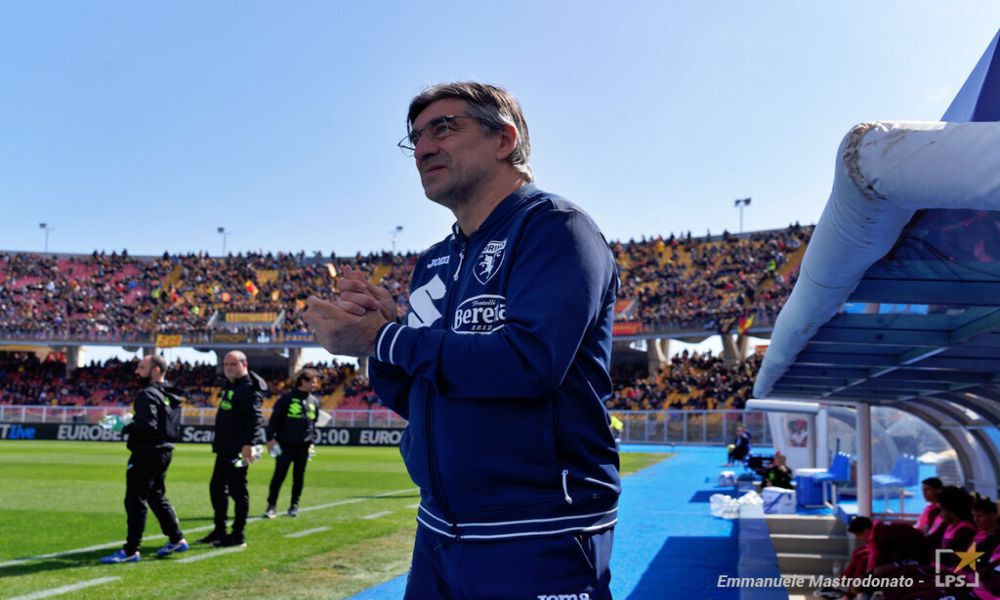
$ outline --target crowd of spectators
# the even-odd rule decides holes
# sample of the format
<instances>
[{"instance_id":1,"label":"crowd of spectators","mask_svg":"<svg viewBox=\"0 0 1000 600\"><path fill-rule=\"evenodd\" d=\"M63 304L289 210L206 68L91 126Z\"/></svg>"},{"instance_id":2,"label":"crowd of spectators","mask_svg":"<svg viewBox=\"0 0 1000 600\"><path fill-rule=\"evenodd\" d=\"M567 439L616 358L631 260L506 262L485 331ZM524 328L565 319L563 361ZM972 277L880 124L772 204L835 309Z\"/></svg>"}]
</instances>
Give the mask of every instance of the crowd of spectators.
<instances>
[{"instance_id":1,"label":"crowd of spectators","mask_svg":"<svg viewBox=\"0 0 1000 600\"><path fill-rule=\"evenodd\" d=\"M690 353L686 350L671 359L657 374L646 377L642 376L643 369L624 367L616 367L612 375L615 390L606 403L608 410L721 409L742 409L751 395L752 387L761 363L761 356L755 354L743 361L728 366L722 358L711 353Z\"/></svg>"},{"instance_id":2,"label":"crowd of spectators","mask_svg":"<svg viewBox=\"0 0 1000 600\"><path fill-rule=\"evenodd\" d=\"M401 306L407 303L406 289L416 255L382 253L343 258L322 255L255 253L213 257L203 254L170 255L154 258L133 258L126 253L95 253L85 256L65 256L13 253L0 254L0 334L2 338L32 340L65 339L88 341L147 341L157 334L181 334L196 342L204 339L214 331L246 331L270 334L307 331L300 317L308 296L330 297L333 292L333 274L345 264L364 272L392 290ZM267 315L268 323L225 324L226 313L247 313ZM212 318L217 312L220 317L214 324Z\"/></svg>"},{"instance_id":3,"label":"crowd of spectators","mask_svg":"<svg viewBox=\"0 0 1000 600\"><path fill-rule=\"evenodd\" d=\"M87 406L122 406L131 404L140 385L135 375L138 359L124 361L114 358L100 363L94 362L76 369L67 376L65 357L59 353L52 352L43 360L33 352L0 352L0 405ZM185 406L206 407L214 406L223 383L222 375L214 365L176 361L170 365L167 375L168 382L186 391ZM318 394L324 397L333 397L342 387L347 395L373 395L366 381L361 381L353 364L341 364L334 362L308 365L317 369L322 377ZM285 369L253 369L269 383L269 397L264 404L269 405L282 393L288 390L291 382Z\"/></svg>"},{"instance_id":4,"label":"crowd of spectators","mask_svg":"<svg viewBox=\"0 0 1000 600\"><path fill-rule=\"evenodd\" d=\"M130 257L127 252L107 254L96 252L89 256L67 259L49 255L10 253L0 254L0 336L21 339L84 339L98 341L146 339L149 335L143 329L154 315L154 306L142 300L169 274L169 261L151 259L141 260Z\"/></svg>"},{"instance_id":5,"label":"crowd of spectators","mask_svg":"<svg viewBox=\"0 0 1000 600\"><path fill-rule=\"evenodd\" d=\"M632 306L618 314L618 319L642 322L652 329L700 329L728 332L743 327L747 329L754 323L768 325L783 305L794 285L797 269L783 270L790 257L807 244L813 229L795 224L783 230L752 233L743 237L724 232L719 238L694 239L691 234L611 244L621 271L622 287L619 298L632 301Z\"/></svg>"},{"instance_id":6,"label":"crowd of spectators","mask_svg":"<svg viewBox=\"0 0 1000 600\"><path fill-rule=\"evenodd\" d=\"M130 342L153 340L158 335L182 335L186 344L202 342L311 341L301 315L309 295L334 296L333 277L346 265L364 272L395 295L400 317L405 314L409 281L417 254L375 253L350 257L276 253L229 254L226 258L195 254L132 257L126 251L76 256L22 253L0 253L0 340ZM796 224L782 230L695 238L691 234L611 243L623 281L615 318L620 322L639 322L649 331L704 329L727 332L768 324L781 308L792 287L803 248L813 229ZM742 408L760 361L754 358L728 368L719 357L684 353L653 377L616 367L614 396L608 401L608 408L654 410L668 408ZM0 404L41 404L120 405L130 402L135 386L132 363L113 360L80 368L67 377L61 357L39 360L30 354L0 356ZM323 369L323 394L328 396L343 387L345 406L361 408L379 405L367 381L350 367L335 364ZM172 369L173 382L192 391L191 405L209 405L219 382L214 366L177 363ZM286 372L264 373L276 395L287 389Z\"/></svg>"},{"instance_id":7,"label":"crowd of spectators","mask_svg":"<svg viewBox=\"0 0 1000 600\"><path fill-rule=\"evenodd\" d=\"M0 253L0 338L23 340L132 341L149 340L158 334L181 334L192 344L222 333L248 335L246 341L308 341L307 330L300 317L308 295L333 296L333 277L345 264L362 271L394 293L401 317L406 310L409 279L417 258L415 254L376 253L351 257L276 253L254 253L212 257L203 253L139 258L123 253L65 256L18 253ZM705 329L726 332L754 322L765 325L780 310L793 284L799 249L808 242L812 228L793 225L785 229L738 236L724 232L722 236L693 238L691 234L611 243L623 278L617 320L639 322L654 330ZM238 323L225 320L227 313L261 315L259 320L244 317Z\"/></svg>"},{"instance_id":8,"label":"crowd of spectators","mask_svg":"<svg viewBox=\"0 0 1000 600\"><path fill-rule=\"evenodd\" d=\"M606 404L612 410L715 409L741 409L749 397L760 359L756 355L733 366L726 366L720 356L684 352L672 359L659 373L647 377L643 368L616 365L613 370L614 392ZM80 367L67 376L65 357L55 351L42 360L33 352L0 352L0 405L91 406L123 406L131 403L140 385L134 373L139 359L124 361L113 359ZM309 364L322 376L319 392L326 408L357 409L378 408L381 404L370 383L353 364L333 363ZM191 406L214 406L223 381L221 374L214 365L186 363L178 360L171 364L167 376L169 381L187 392L186 405ZM285 369L254 368L269 384L269 404L288 389L290 380Z\"/></svg>"}]
</instances>

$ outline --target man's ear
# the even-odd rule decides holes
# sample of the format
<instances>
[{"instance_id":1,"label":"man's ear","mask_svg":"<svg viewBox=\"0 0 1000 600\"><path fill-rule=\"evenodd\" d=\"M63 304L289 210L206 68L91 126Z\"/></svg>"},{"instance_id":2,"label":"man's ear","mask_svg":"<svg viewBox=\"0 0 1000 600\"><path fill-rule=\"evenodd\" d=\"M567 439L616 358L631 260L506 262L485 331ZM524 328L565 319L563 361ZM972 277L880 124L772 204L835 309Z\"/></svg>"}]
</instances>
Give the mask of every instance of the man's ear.
<instances>
[{"instance_id":1,"label":"man's ear","mask_svg":"<svg viewBox=\"0 0 1000 600\"><path fill-rule=\"evenodd\" d=\"M496 158L499 161L506 161L516 148L518 140L518 134L516 128L510 124L503 124L497 135L499 142L497 149Z\"/></svg>"}]
</instances>

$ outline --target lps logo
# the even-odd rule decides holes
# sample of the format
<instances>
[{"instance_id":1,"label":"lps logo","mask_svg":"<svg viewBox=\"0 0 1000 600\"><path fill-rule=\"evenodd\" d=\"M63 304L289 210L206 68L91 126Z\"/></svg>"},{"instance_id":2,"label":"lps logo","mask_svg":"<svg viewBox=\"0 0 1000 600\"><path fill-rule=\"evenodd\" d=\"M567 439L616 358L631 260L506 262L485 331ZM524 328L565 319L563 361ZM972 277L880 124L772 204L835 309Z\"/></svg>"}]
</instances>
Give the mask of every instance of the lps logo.
<instances>
[{"instance_id":1,"label":"lps logo","mask_svg":"<svg viewBox=\"0 0 1000 600\"><path fill-rule=\"evenodd\" d=\"M966 551L958 552L947 549L935 549L935 586L953 588L977 588L979 584L979 574L975 571L977 559L982 556L984 552L978 552L974 544ZM953 569L941 563L942 556L953 554L960 558L959 564ZM968 566L972 571L971 575L961 572Z\"/></svg>"},{"instance_id":2,"label":"lps logo","mask_svg":"<svg viewBox=\"0 0 1000 600\"><path fill-rule=\"evenodd\" d=\"M537 595L537 600L590 600L590 594L586 592L583 592L578 594L541 594Z\"/></svg>"},{"instance_id":3,"label":"lps logo","mask_svg":"<svg viewBox=\"0 0 1000 600\"><path fill-rule=\"evenodd\" d=\"M506 297L495 295L480 295L468 299L461 303L455 311L452 329L455 333L472 334L488 334L500 329L506 324Z\"/></svg>"},{"instance_id":4,"label":"lps logo","mask_svg":"<svg viewBox=\"0 0 1000 600\"><path fill-rule=\"evenodd\" d=\"M474 271L474 276L481 284L485 285L498 271L503 262L505 246L507 239L500 241L489 241L480 253L477 259Z\"/></svg>"}]
</instances>

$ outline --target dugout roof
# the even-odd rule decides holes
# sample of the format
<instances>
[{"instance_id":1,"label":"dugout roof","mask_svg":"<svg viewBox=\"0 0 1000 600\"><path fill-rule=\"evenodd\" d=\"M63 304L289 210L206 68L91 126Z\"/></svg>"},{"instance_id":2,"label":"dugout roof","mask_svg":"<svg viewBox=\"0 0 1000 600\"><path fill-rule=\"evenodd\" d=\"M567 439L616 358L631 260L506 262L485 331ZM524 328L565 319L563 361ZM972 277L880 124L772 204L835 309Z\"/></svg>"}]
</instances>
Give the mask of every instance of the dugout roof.
<instances>
[{"instance_id":1,"label":"dugout roof","mask_svg":"<svg viewBox=\"0 0 1000 600\"><path fill-rule=\"evenodd\" d=\"M1000 57L997 34L940 123L880 123L861 125L848 134L838 152L833 192L808 249L796 287L777 320L772 341L754 389L754 397L896 406L933 424L960 453L967 478L1000 472L1000 320L1000 123Z\"/></svg>"}]
</instances>

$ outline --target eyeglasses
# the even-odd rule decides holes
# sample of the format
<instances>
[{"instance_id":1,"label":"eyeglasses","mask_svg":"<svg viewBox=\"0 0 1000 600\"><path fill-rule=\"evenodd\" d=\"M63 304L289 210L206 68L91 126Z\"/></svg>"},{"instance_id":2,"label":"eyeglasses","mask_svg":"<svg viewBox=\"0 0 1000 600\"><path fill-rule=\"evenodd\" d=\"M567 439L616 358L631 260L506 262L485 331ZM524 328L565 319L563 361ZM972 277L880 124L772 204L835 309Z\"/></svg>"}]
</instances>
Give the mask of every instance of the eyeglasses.
<instances>
[{"instance_id":1,"label":"eyeglasses","mask_svg":"<svg viewBox=\"0 0 1000 600\"><path fill-rule=\"evenodd\" d=\"M455 122L459 119L465 119L478 120L474 117L465 116L459 115L446 115L430 120L427 125L420 129L412 130L408 135L403 137L397 144L406 156L414 156L416 146L422 135L427 135L429 139L436 141L440 141L448 137L461 128L455 127Z\"/></svg>"}]
</instances>

